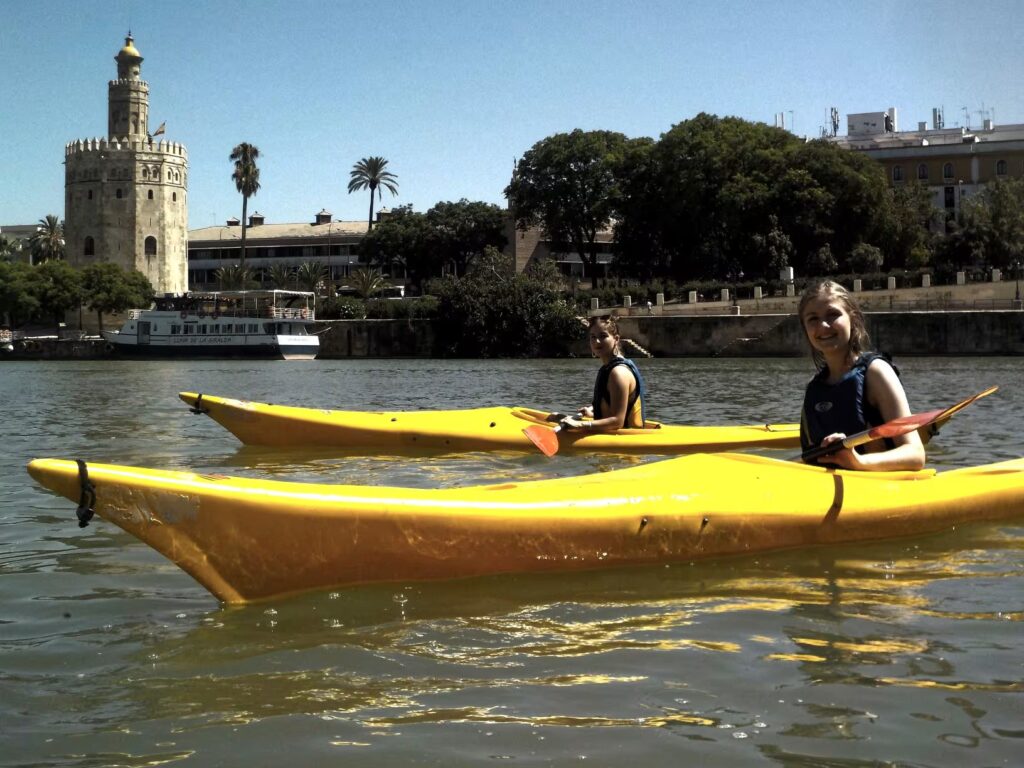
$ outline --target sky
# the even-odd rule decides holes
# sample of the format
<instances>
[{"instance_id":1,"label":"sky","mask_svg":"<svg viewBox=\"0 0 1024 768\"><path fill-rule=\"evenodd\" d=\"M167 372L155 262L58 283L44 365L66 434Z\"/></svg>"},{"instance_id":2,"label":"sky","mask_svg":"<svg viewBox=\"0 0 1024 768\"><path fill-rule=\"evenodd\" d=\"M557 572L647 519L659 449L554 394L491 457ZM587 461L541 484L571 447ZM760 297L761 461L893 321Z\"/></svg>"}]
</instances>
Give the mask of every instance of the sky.
<instances>
[{"instance_id":1,"label":"sky","mask_svg":"<svg viewBox=\"0 0 1024 768\"><path fill-rule=\"evenodd\" d=\"M982 112L999 124L1024 123L1024 12L1020 0L814 1L806 0L379 0L373 3L342 0L178 0L172 4L130 0L0 0L0 226L34 223L49 213L63 217L63 155L66 142L106 135L107 82L117 76L114 59L129 29L143 58L142 77L150 86L150 131L166 121L166 138L186 145L189 156L189 229L210 226L241 215L241 199L231 179L230 149L246 140L260 149L261 190L249 203L272 223L310 221L324 207L338 220L366 219L369 193L347 193L349 171L362 158L382 155L398 178L399 195L385 193L383 206L409 205L422 213L440 201L477 200L502 205L515 159L545 137L582 128L655 138L702 112L774 124L777 112L799 136L818 137L836 106L844 135L847 114L897 108L900 129L913 129L941 106L947 126L981 124Z\"/></svg>"}]
</instances>

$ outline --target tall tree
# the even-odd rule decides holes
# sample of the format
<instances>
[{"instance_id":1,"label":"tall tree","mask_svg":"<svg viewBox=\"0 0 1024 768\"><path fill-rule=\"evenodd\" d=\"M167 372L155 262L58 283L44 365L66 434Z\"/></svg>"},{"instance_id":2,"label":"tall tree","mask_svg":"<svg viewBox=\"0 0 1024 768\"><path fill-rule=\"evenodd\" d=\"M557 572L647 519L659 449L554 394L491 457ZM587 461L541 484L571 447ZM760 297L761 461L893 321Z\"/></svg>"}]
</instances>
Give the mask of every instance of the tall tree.
<instances>
[{"instance_id":1,"label":"tall tree","mask_svg":"<svg viewBox=\"0 0 1024 768\"><path fill-rule=\"evenodd\" d=\"M517 164L513 177L505 192L520 228L540 225L552 241L569 246L575 251L597 284L598 234L610 227L620 201L624 162L635 142L649 143L649 140L629 140L623 134L607 131L584 131L577 129L570 133L553 135L536 143Z\"/></svg>"},{"instance_id":2,"label":"tall tree","mask_svg":"<svg viewBox=\"0 0 1024 768\"><path fill-rule=\"evenodd\" d=\"M151 304L154 293L152 285L144 275L136 270L126 271L119 266L109 262L100 262L85 267L82 272L82 283L85 303L93 310L97 312L99 327L102 331L103 313L119 313L131 308L147 307Z\"/></svg>"},{"instance_id":3,"label":"tall tree","mask_svg":"<svg viewBox=\"0 0 1024 768\"><path fill-rule=\"evenodd\" d=\"M52 259L35 268L35 279L37 286L37 294L40 304L40 309L58 328L68 310L78 309L82 300L82 273L63 260Z\"/></svg>"},{"instance_id":4,"label":"tall tree","mask_svg":"<svg viewBox=\"0 0 1024 768\"><path fill-rule=\"evenodd\" d=\"M381 200L383 188L397 196L397 176L386 169L388 161L382 157L374 156L362 159L354 165L350 173L348 188L349 193L369 188L370 194L368 229L372 231L375 193Z\"/></svg>"},{"instance_id":5,"label":"tall tree","mask_svg":"<svg viewBox=\"0 0 1024 768\"><path fill-rule=\"evenodd\" d=\"M256 162L260 155L259 149L254 145L244 142L236 146L232 151L229 158L234 164L234 170L232 176L238 191L243 197L241 241L240 246L240 259L239 266L245 268L245 262L247 221L247 207L248 199L257 193L260 188L260 172Z\"/></svg>"},{"instance_id":6,"label":"tall tree","mask_svg":"<svg viewBox=\"0 0 1024 768\"><path fill-rule=\"evenodd\" d=\"M471 262L483 254L489 245L501 251L508 244L505 232L505 213L499 206L483 202L471 202L465 199L455 202L439 202L427 212L426 218L433 231L433 248L455 275L463 276Z\"/></svg>"},{"instance_id":7,"label":"tall tree","mask_svg":"<svg viewBox=\"0 0 1024 768\"><path fill-rule=\"evenodd\" d=\"M65 246L63 224L56 215L48 215L40 219L36 231L30 238L30 245L33 263L40 263L55 259L63 259L65 254Z\"/></svg>"}]
</instances>

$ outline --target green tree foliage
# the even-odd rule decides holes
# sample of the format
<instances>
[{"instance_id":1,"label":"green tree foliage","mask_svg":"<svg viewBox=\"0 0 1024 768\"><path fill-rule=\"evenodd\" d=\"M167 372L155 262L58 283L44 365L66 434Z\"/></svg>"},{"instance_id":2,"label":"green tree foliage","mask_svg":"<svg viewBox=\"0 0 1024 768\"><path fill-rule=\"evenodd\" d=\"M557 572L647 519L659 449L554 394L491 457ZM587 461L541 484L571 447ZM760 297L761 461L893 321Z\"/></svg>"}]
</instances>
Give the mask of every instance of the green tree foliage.
<instances>
[{"instance_id":1,"label":"green tree foliage","mask_svg":"<svg viewBox=\"0 0 1024 768\"><path fill-rule=\"evenodd\" d=\"M376 195L380 200L385 189L396 195L398 191L397 176L387 169L388 162L385 158L376 156L361 159L355 164L350 172L350 179L348 185L348 193L368 189L370 193L370 200L368 224L368 231L373 229L374 199Z\"/></svg>"},{"instance_id":2,"label":"green tree foliage","mask_svg":"<svg viewBox=\"0 0 1024 768\"><path fill-rule=\"evenodd\" d=\"M59 325L67 312L80 307L83 297L83 273L62 260L51 260L43 263L34 269L34 279L40 312L54 321L54 325Z\"/></svg>"},{"instance_id":3,"label":"green tree foliage","mask_svg":"<svg viewBox=\"0 0 1024 768\"><path fill-rule=\"evenodd\" d=\"M217 269L214 273L214 277L218 284L221 290L245 290L256 287L257 285L252 272L249 268L240 264L238 265L228 265Z\"/></svg>"},{"instance_id":4,"label":"green tree foliage","mask_svg":"<svg viewBox=\"0 0 1024 768\"><path fill-rule=\"evenodd\" d=\"M971 224L982 247L985 263L989 266L1005 269L1024 259L1024 179L995 181L976 197L970 211Z\"/></svg>"},{"instance_id":5,"label":"green tree foliage","mask_svg":"<svg viewBox=\"0 0 1024 768\"><path fill-rule=\"evenodd\" d=\"M441 273L441 259L432 247L431 229L425 215L412 211L411 206L402 206L397 208L362 240L359 247L359 256L362 263L379 268L386 277L404 269L413 285L419 290L425 280Z\"/></svg>"},{"instance_id":6,"label":"green tree foliage","mask_svg":"<svg viewBox=\"0 0 1024 768\"><path fill-rule=\"evenodd\" d=\"M350 282L356 293L359 297L365 300L377 295L389 284L381 272L377 269L360 268L352 274Z\"/></svg>"},{"instance_id":7,"label":"green tree foliage","mask_svg":"<svg viewBox=\"0 0 1024 768\"><path fill-rule=\"evenodd\" d=\"M40 263L55 259L63 259L65 255L65 245L63 224L56 215L48 215L39 220L36 232L30 238L29 245L33 263Z\"/></svg>"},{"instance_id":8,"label":"green tree foliage","mask_svg":"<svg viewBox=\"0 0 1024 768\"><path fill-rule=\"evenodd\" d=\"M467 274L461 277L448 276L435 282L432 289L438 300L438 330L440 354L455 357L537 357L566 355L572 341L582 337L583 331L569 304L553 286L555 282L550 265L539 267L540 271L515 274L512 257L503 255L494 248L488 248L486 253L472 264Z\"/></svg>"},{"instance_id":9,"label":"green tree foliage","mask_svg":"<svg viewBox=\"0 0 1024 768\"><path fill-rule=\"evenodd\" d=\"M295 279L297 283L302 290L313 292L319 295L324 295L327 291L327 270L322 263L315 261L303 262L295 271Z\"/></svg>"},{"instance_id":10,"label":"green tree foliage","mask_svg":"<svg viewBox=\"0 0 1024 768\"><path fill-rule=\"evenodd\" d=\"M668 277L681 282L697 279L722 279L742 272L749 277L775 275L780 266L794 266L799 273L820 267L822 247L845 260L859 242L883 242L891 203L882 169L872 160L824 141L803 142L786 131L736 118L702 114L674 126L654 145L627 179L616 234L619 249L617 260L639 278Z\"/></svg>"},{"instance_id":11,"label":"green tree foliage","mask_svg":"<svg viewBox=\"0 0 1024 768\"><path fill-rule=\"evenodd\" d=\"M629 140L623 134L607 131L584 131L577 129L570 133L553 135L534 144L517 164L512 179L505 191L519 228L539 225L555 244L563 244L581 257L586 272L597 282L598 234L609 229L622 201L623 184L630 179L626 161L638 149L650 143L647 139Z\"/></svg>"},{"instance_id":12,"label":"green tree foliage","mask_svg":"<svg viewBox=\"0 0 1024 768\"><path fill-rule=\"evenodd\" d=\"M107 262L102 262L87 266L82 271L82 285L86 303L89 308L97 312L99 328L103 329L103 313L120 313L132 308L147 308L152 302L154 294L152 285L144 275L135 270L127 272L117 265Z\"/></svg>"},{"instance_id":13,"label":"green tree foliage","mask_svg":"<svg viewBox=\"0 0 1024 768\"><path fill-rule=\"evenodd\" d=\"M0 261L0 315L5 323L11 326L17 326L29 321L40 308L34 277L34 268L23 262Z\"/></svg>"},{"instance_id":14,"label":"green tree foliage","mask_svg":"<svg viewBox=\"0 0 1024 768\"><path fill-rule=\"evenodd\" d=\"M457 202L439 202L427 212L426 219L432 231L432 252L439 256L452 275L463 275L472 261L482 255L487 247L493 247L501 251L507 244L505 212L498 206L482 202L472 202L462 199Z\"/></svg>"},{"instance_id":15,"label":"green tree foliage","mask_svg":"<svg viewBox=\"0 0 1024 768\"><path fill-rule=\"evenodd\" d=\"M248 221L247 209L248 199L256 194L260 188L260 171L256 162L261 154L257 146L244 142L234 147L229 157L230 161L234 163L234 169L232 175L237 190L243 197L241 228L240 257L239 266L244 268L246 251L246 236Z\"/></svg>"},{"instance_id":16,"label":"green tree foliage","mask_svg":"<svg viewBox=\"0 0 1024 768\"><path fill-rule=\"evenodd\" d=\"M862 274L873 273L881 271L884 259L881 251L878 247L865 243L861 243L854 247L846 263L848 272Z\"/></svg>"},{"instance_id":17,"label":"green tree foliage","mask_svg":"<svg viewBox=\"0 0 1024 768\"><path fill-rule=\"evenodd\" d=\"M924 265L931 260L932 242L933 238L930 227L936 216L936 211L932 203L931 194L925 186L915 182L895 187L891 192L892 202L888 236L887 238L889 254L888 265L893 268L917 268Z\"/></svg>"},{"instance_id":18,"label":"green tree foliage","mask_svg":"<svg viewBox=\"0 0 1024 768\"><path fill-rule=\"evenodd\" d=\"M282 264L275 264L267 270L266 278L272 287L278 289L288 289L293 285L294 279L294 269L288 265Z\"/></svg>"}]
</instances>

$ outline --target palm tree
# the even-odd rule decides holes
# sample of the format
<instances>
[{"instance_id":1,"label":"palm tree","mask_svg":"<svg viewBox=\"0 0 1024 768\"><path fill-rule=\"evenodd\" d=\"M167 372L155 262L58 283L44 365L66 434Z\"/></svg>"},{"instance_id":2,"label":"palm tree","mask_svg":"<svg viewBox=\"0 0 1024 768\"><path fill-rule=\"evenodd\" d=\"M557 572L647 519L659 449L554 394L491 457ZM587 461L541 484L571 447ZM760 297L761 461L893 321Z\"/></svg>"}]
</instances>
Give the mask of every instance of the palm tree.
<instances>
[{"instance_id":1,"label":"palm tree","mask_svg":"<svg viewBox=\"0 0 1024 768\"><path fill-rule=\"evenodd\" d=\"M275 264L266 273L269 281L274 288L283 289L289 288L294 278L294 268L283 264Z\"/></svg>"},{"instance_id":2,"label":"palm tree","mask_svg":"<svg viewBox=\"0 0 1024 768\"><path fill-rule=\"evenodd\" d=\"M351 282L355 290L357 295L364 299L367 299L381 292L388 283L379 269L374 269L360 268L353 272Z\"/></svg>"},{"instance_id":3,"label":"palm tree","mask_svg":"<svg viewBox=\"0 0 1024 768\"><path fill-rule=\"evenodd\" d=\"M303 263L295 270L295 276L296 282L304 289L316 293L322 292L325 288L324 283L327 277L327 270L320 262L312 261Z\"/></svg>"},{"instance_id":4,"label":"palm tree","mask_svg":"<svg viewBox=\"0 0 1024 768\"><path fill-rule=\"evenodd\" d=\"M368 230L373 229L374 195L377 194L378 199L382 199L382 189L386 189L397 196L397 176L385 169L389 161L381 157L370 157L362 159L354 165L350 173L350 180L348 186L348 193L365 189L370 189L370 202L368 226Z\"/></svg>"},{"instance_id":5,"label":"palm tree","mask_svg":"<svg viewBox=\"0 0 1024 768\"><path fill-rule=\"evenodd\" d=\"M39 220L39 225L30 239L31 253L35 262L41 263L53 259L63 259L65 254L65 246L63 224L56 215L46 215L45 218Z\"/></svg>"},{"instance_id":6,"label":"palm tree","mask_svg":"<svg viewBox=\"0 0 1024 768\"><path fill-rule=\"evenodd\" d=\"M214 274L215 280L219 283L221 290L246 290L254 286L253 276L249 269L239 265L230 265L217 269Z\"/></svg>"},{"instance_id":7,"label":"palm tree","mask_svg":"<svg viewBox=\"0 0 1024 768\"><path fill-rule=\"evenodd\" d=\"M243 196L242 225L239 266L245 268L245 247L247 223L247 205L249 197L255 195L260 188L259 171L256 161L260 154L258 148L251 144L244 142L238 145L232 150L229 159L234 162L234 170L232 176L238 191Z\"/></svg>"}]
</instances>

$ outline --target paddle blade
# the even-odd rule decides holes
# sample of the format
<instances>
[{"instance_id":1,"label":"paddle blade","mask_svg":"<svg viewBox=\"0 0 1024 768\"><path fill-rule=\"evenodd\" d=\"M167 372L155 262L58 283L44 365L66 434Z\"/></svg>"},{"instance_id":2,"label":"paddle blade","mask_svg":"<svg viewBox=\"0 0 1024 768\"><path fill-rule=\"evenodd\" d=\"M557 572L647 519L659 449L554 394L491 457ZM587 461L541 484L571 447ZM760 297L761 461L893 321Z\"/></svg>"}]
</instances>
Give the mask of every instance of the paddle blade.
<instances>
[{"instance_id":1,"label":"paddle blade","mask_svg":"<svg viewBox=\"0 0 1024 768\"><path fill-rule=\"evenodd\" d=\"M927 425L940 418L946 409L937 409L932 411L900 417L868 430L861 434L865 437L855 444L860 444L880 439L891 438L907 434Z\"/></svg>"},{"instance_id":2,"label":"paddle blade","mask_svg":"<svg viewBox=\"0 0 1024 768\"><path fill-rule=\"evenodd\" d=\"M547 456L551 457L555 455L559 449L558 430L540 425L533 425L523 429L523 433L536 445L539 450Z\"/></svg>"}]
</instances>

